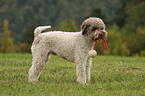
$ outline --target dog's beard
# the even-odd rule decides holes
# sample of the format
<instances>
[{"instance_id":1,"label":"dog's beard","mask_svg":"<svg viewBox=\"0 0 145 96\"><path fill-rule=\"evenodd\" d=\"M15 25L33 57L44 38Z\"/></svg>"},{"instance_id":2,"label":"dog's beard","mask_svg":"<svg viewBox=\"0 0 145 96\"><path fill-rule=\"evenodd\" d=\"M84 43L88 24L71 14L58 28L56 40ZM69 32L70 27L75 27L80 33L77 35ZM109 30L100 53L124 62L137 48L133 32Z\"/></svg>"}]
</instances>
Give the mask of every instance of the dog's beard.
<instances>
[{"instance_id":1,"label":"dog's beard","mask_svg":"<svg viewBox=\"0 0 145 96\"><path fill-rule=\"evenodd\" d=\"M94 41L98 40L96 41L102 41L102 39L100 39L104 36L99 36L99 37L94 39Z\"/></svg>"},{"instance_id":2,"label":"dog's beard","mask_svg":"<svg viewBox=\"0 0 145 96\"><path fill-rule=\"evenodd\" d=\"M105 37L103 38L107 37L107 33L104 29L104 31L97 31L99 30L96 31L88 32L87 35L90 39L94 41L98 40L102 41L102 37Z\"/></svg>"},{"instance_id":3,"label":"dog's beard","mask_svg":"<svg viewBox=\"0 0 145 96\"><path fill-rule=\"evenodd\" d=\"M107 37L107 32L104 30L105 31L97 32L97 34L94 34L94 39L95 41L98 40L102 41L102 36L103 38Z\"/></svg>"},{"instance_id":4,"label":"dog's beard","mask_svg":"<svg viewBox=\"0 0 145 96\"><path fill-rule=\"evenodd\" d=\"M103 36L105 39L105 34L100 34L102 35L98 34L96 35L95 35L93 40L96 41L96 40L100 40L101 42Z\"/></svg>"}]
</instances>

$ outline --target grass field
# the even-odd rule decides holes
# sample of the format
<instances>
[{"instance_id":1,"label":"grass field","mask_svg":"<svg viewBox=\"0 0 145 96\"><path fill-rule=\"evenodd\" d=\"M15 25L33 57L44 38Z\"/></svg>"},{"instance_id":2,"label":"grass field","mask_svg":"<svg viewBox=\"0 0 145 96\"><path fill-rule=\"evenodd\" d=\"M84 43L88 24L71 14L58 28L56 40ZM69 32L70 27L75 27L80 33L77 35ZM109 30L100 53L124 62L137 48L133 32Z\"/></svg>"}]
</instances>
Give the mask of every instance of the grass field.
<instances>
[{"instance_id":1,"label":"grass field","mask_svg":"<svg viewBox=\"0 0 145 96\"><path fill-rule=\"evenodd\" d=\"M87 85L82 85L76 82L77 77L76 76L76 67L74 63L70 63L62 59L55 56L52 56L52 57L40 76L39 81L40 82L34 83L29 83L28 80L28 71L31 66L32 57L31 54L0 54L0 96L9 96L7 95L14 96L61 96L145 96L145 57L129 57L107 56L97 56L97 57L93 59L93 62L91 72L91 82Z\"/></svg>"}]
</instances>

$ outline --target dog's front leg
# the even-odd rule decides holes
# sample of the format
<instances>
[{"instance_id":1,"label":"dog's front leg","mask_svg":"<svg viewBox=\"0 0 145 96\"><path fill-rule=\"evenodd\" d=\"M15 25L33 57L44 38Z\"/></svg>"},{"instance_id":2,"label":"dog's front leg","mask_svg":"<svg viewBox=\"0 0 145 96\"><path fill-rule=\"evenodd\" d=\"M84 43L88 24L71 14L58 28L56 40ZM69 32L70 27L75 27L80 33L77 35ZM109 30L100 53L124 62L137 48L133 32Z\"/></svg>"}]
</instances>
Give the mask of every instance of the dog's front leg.
<instances>
[{"instance_id":1,"label":"dog's front leg","mask_svg":"<svg viewBox=\"0 0 145 96\"><path fill-rule=\"evenodd\" d=\"M75 61L76 65L77 79L78 82L82 84L85 84L86 82L86 68L87 58L84 58L84 56L81 56L76 58L76 63Z\"/></svg>"},{"instance_id":2,"label":"dog's front leg","mask_svg":"<svg viewBox=\"0 0 145 96\"><path fill-rule=\"evenodd\" d=\"M86 67L86 79L87 83L89 83L91 78L90 73L91 66L92 62L92 58L88 57Z\"/></svg>"},{"instance_id":3,"label":"dog's front leg","mask_svg":"<svg viewBox=\"0 0 145 96\"><path fill-rule=\"evenodd\" d=\"M77 82L82 83L80 84L85 84L86 82L86 70L85 65L87 64L81 63L76 63L76 67L77 75Z\"/></svg>"}]
</instances>

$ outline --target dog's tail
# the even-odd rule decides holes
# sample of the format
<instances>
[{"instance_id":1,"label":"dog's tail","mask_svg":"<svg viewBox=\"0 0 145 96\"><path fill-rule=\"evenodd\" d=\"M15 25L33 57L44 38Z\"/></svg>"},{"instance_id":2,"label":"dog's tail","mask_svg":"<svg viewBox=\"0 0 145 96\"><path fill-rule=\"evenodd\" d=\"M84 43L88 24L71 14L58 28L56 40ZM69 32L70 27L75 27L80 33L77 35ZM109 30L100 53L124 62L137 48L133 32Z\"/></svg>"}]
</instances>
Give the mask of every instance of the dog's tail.
<instances>
[{"instance_id":1,"label":"dog's tail","mask_svg":"<svg viewBox=\"0 0 145 96\"><path fill-rule=\"evenodd\" d=\"M45 30L49 28L51 28L51 26L41 26L37 27L34 31L34 36L37 37L41 32L41 31Z\"/></svg>"}]
</instances>

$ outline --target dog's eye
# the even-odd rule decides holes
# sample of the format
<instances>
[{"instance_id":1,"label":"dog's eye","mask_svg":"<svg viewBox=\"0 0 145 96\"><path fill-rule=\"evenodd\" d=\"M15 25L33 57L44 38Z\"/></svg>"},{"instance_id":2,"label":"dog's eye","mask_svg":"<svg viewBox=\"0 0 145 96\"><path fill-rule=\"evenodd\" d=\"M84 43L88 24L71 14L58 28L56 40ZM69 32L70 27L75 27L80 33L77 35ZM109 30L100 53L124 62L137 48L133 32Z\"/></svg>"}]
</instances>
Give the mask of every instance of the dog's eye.
<instances>
[{"instance_id":1,"label":"dog's eye","mask_svg":"<svg viewBox=\"0 0 145 96\"><path fill-rule=\"evenodd\" d=\"M94 31L99 29L99 27L95 27L91 30Z\"/></svg>"}]
</instances>

